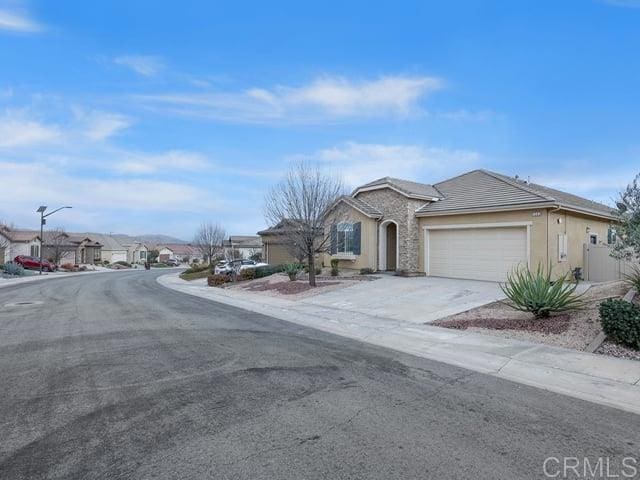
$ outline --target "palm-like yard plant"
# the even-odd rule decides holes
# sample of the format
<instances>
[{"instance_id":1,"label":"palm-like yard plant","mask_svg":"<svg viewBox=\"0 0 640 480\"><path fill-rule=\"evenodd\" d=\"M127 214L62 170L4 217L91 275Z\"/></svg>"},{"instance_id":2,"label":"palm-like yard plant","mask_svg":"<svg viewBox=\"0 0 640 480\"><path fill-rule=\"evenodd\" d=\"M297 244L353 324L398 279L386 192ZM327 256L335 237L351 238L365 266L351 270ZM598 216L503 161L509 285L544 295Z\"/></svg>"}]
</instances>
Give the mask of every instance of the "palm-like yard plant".
<instances>
[{"instance_id":1,"label":"palm-like yard plant","mask_svg":"<svg viewBox=\"0 0 640 480\"><path fill-rule=\"evenodd\" d=\"M636 290L636 292L640 293L640 267L634 265L632 268L632 272L624 275L624 279L627 284L632 288Z\"/></svg>"},{"instance_id":2,"label":"palm-like yard plant","mask_svg":"<svg viewBox=\"0 0 640 480\"><path fill-rule=\"evenodd\" d=\"M545 269L539 264L536 270L532 271L528 268L517 268L508 275L506 283L500 285L503 292L510 301L509 306L517 310L533 313L537 319L549 317L551 313L580 309L584 304L581 294L576 294L577 283L571 282L571 271L553 281L551 268Z\"/></svg>"}]
</instances>

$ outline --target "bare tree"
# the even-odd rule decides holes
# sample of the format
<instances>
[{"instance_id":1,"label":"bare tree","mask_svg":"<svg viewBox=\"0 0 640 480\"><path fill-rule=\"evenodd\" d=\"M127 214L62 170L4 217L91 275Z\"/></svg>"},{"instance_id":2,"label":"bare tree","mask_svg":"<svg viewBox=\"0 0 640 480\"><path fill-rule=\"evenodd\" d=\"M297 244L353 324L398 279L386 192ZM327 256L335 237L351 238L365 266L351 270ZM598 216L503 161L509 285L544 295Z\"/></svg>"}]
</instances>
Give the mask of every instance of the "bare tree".
<instances>
[{"instance_id":1,"label":"bare tree","mask_svg":"<svg viewBox=\"0 0 640 480\"><path fill-rule=\"evenodd\" d=\"M226 234L224 230L219 224L210 222L203 222L197 232L193 242L194 245L202 255L204 259L210 263L214 257L214 255L218 253L222 247L222 244Z\"/></svg>"},{"instance_id":2,"label":"bare tree","mask_svg":"<svg viewBox=\"0 0 640 480\"><path fill-rule=\"evenodd\" d=\"M265 198L265 215L267 222L271 225L286 224L288 228L284 229L282 235L283 242L296 258L305 258L308 263L309 273L309 284L315 287L315 254L326 251L330 242L330 229L325 229L325 214L328 209L340 196L343 192L343 183L339 178L322 172L318 166L313 166L303 162L298 162L292 167L283 180L272 188Z\"/></svg>"},{"instance_id":3,"label":"bare tree","mask_svg":"<svg viewBox=\"0 0 640 480\"><path fill-rule=\"evenodd\" d=\"M69 243L69 237L63 228L58 228L44 232L43 245L43 256L48 259L51 259L55 264L59 264L61 260L65 255L67 253L76 251L77 246Z\"/></svg>"}]
</instances>

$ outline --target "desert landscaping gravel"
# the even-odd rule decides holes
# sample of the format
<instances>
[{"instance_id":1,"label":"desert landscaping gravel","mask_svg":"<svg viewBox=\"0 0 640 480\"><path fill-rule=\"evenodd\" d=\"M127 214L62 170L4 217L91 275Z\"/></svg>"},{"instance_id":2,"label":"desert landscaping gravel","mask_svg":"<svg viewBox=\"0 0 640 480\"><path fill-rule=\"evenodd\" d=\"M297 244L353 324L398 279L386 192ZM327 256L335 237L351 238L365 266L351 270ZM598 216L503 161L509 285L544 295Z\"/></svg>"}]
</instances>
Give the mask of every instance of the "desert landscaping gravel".
<instances>
[{"instance_id":1,"label":"desert landscaping gravel","mask_svg":"<svg viewBox=\"0 0 640 480\"><path fill-rule=\"evenodd\" d=\"M600 303L607 298L620 298L628 291L628 287L622 282L610 282L594 285L586 291L583 297L586 303L584 309L556 315L544 320L536 320L531 313L516 311L503 302L496 302L449 317L433 323L435 325L447 328L464 328L466 322L466 329L476 332L513 339L535 342L579 350L583 350L601 331L598 308ZM560 325L550 326L549 323L555 321Z\"/></svg>"}]
</instances>

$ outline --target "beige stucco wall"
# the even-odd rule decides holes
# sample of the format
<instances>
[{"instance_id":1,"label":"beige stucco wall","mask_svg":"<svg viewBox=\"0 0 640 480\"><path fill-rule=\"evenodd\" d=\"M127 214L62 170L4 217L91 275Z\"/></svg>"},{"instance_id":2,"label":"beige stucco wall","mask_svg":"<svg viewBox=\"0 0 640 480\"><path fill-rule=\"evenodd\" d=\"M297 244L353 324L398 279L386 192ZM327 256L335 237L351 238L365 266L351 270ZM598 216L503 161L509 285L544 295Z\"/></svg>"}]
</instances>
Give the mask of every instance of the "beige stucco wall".
<instances>
[{"instance_id":1,"label":"beige stucco wall","mask_svg":"<svg viewBox=\"0 0 640 480\"><path fill-rule=\"evenodd\" d=\"M265 237L263 237L264 246L263 249L265 262L271 265L278 265L298 262L291 254L283 244L274 242L272 238L265 242Z\"/></svg>"},{"instance_id":2,"label":"beige stucco wall","mask_svg":"<svg viewBox=\"0 0 640 480\"><path fill-rule=\"evenodd\" d=\"M550 210L549 215L549 255L555 270L559 273L564 273L577 267L584 267L583 254L583 244L588 243L590 234L598 234L598 244L606 244L608 228L612 224L608 221L561 210L557 211ZM560 262L558 258L558 234L567 234L567 240L568 244L567 253L567 260Z\"/></svg>"},{"instance_id":3,"label":"beige stucco wall","mask_svg":"<svg viewBox=\"0 0 640 480\"><path fill-rule=\"evenodd\" d=\"M339 260L339 269L347 269L376 268L377 250L377 222L358 211L344 204L340 204L336 209L327 216L325 223L326 235L331 234L328 230L334 222L338 222L361 223L361 255L355 256L353 260L349 259ZM325 252L323 262L325 266L329 266L332 258L340 258L340 255L333 255Z\"/></svg>"},{"instance_id":4,"label":"beige stucco wall","mask_svg":"<svg viewBox=\"0 0 640 480\"><path fill-rule=\"evenodd\" d=\"M420 247L418 252L420 268L422 272L425 268L424 255L424 227L428 225L451 225L514 222L531 222L530 253L531 267L535 268L539 264L545 266L550 264L556 274L562 274L576 267L583 267L583 245L588 242L589 235L586 230L588 226L591 233L598 234L599 243L607 243L607 231L610 225L608 221L564 211L556 211L552 209L533 209L501 212L439 216L420 218ZM567 234L568 245L567 260L560 262L558 256L558 236L561 232Z\"/></svg>"}]
</instances>

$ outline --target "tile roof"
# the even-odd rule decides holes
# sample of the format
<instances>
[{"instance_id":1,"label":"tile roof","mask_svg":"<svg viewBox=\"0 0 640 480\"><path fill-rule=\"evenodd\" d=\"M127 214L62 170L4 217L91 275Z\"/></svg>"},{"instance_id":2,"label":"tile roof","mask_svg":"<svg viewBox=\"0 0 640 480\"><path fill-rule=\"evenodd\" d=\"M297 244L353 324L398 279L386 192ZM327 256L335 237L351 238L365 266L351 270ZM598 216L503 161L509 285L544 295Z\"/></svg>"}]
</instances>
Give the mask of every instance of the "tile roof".
<instances>
[{"instance_id":1,"label":"tile roof","mask_svg":"<svg viewBox=\"0 0 640 480\"><path fill-rule=\"evenodd\" d=\"M475 170L433 185L445 196L441 200L426 204L416 211L417 215L425 215L453 211L469 211L504 207L543 204L556 205L613 217L615 212L611 207L576 196L571 194L485 170Z\"/></svg>"},{"instance_id":2,"label":"tile roof","mask_svg":"<svg viewBox=\"0 0 640 480\"><path fill-rule=\"evenodd\" d=\"M336 205L341 201L346 203L356 209L360 211L364 214L372 218L380 218L384 215L380 210L364 201L359 199L355 197L345 195L338 198L338 200L333 204Z\"/></svg>"},{"instance_id":3,"label":"tile roof","mask_svg":"<svg viewBox=\"0 0 640 480\"><path fill-rule=\"evenodd\" d=\"M78 234L73 234L83 238L87 238L102 245L102 250L109 251L125 251L128 249L120 243L115 237L108 235L104 234L90 233L82 233Z\"/></svg>"},{"instance_id":4,"label":"tile roof","mask_svg":"<svg viewBox=\"0 0 640 480\"><path fill-rule=\"evenodd\" d=\"M171 250L174 254L179 255L196 255L200 252L193 246L188 244L163 244L157 246L157 249L160 250L164 248Z\"/></svg>"},{"instance_id":5,"label":"tile roof","mask_svg":"<svg viewBox=\"0 0 640 480\"><path fill-rule=\"evenodd\" d=\"M223 242L224 246L229 246L232 244L237 247L244 248L262 248L262 241L260 236L237 235L235 236L231 236Z\"/></svg>"},{"instance_id":6,"label":"tile roof","mask_svg":"<svg viewBox=\"0 0 640 480\"><path fill-rule=\"evenodd\" d=\"M434 186L427 184L421 183L390 177L384 177L358 187L356 189L353 193L353 195L357 195L360 190L369 189L373 187L383 187L387 185L392 187L409 197L418 197L439 198L443 196Z\"/></svg>"},{"instance_id":7,"label":"tile roof","mask_svg":"<svg viewBox=\"0 0 640 480\"><path fill-rule=\"evenodd\" d=\"M21 230L4 227L5 228L0 228L0 232L12 242L29 242L39 237L39 232L30 230Z\"/></svg>"}]
</instances>

